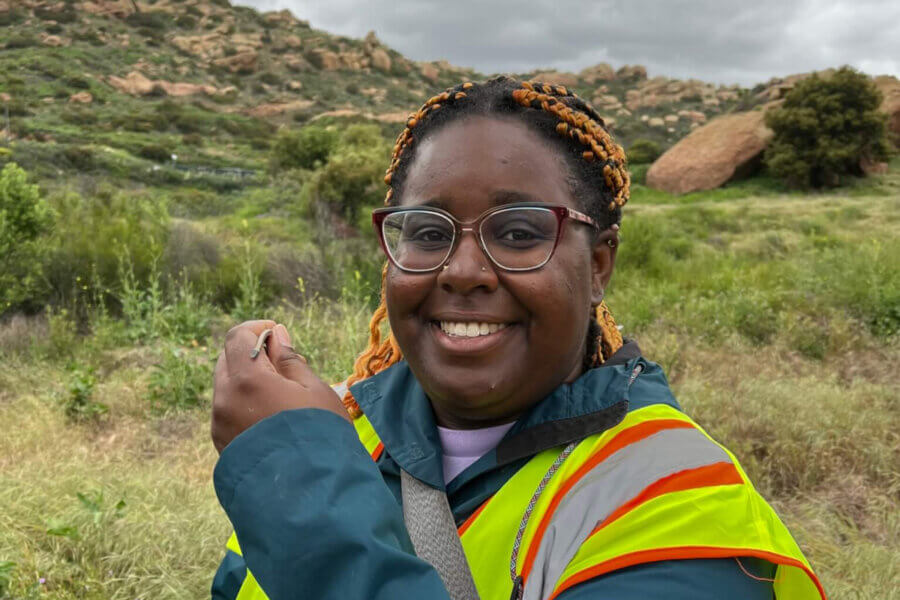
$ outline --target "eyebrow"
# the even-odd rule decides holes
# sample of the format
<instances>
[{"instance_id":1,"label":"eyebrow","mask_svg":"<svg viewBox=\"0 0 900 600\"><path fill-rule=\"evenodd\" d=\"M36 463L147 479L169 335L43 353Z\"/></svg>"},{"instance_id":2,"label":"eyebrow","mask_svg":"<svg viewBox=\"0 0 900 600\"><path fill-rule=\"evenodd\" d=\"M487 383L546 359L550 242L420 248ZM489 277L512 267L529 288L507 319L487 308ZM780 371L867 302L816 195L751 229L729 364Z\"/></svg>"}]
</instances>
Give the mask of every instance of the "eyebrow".
<instances>
[{"instance_id":1,"label":"eyebrow","mask_svg":"<svg viewBox=\"0 0 900 600\"><path fill-rule=\"evenodd\" d=\"M491 207L512 203L529 202L538 202L542 200L534 195L522 191L501 189L490 194ZM420 205L448 210L449 199L443 196L437 196L424 202Z\"/></svg>"}]
</instances>

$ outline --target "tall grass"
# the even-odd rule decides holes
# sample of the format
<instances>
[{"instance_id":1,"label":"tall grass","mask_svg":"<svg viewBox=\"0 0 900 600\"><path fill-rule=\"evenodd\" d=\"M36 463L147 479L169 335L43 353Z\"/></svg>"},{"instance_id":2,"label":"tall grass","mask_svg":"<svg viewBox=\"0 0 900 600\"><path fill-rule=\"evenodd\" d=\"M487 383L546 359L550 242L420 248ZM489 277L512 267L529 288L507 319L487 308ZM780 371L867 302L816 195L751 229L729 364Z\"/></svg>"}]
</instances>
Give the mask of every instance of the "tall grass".
<instances>
[{"instance_id":1,"label":"tall grass","mask_svg":"<svg viewBox=\"0 0 900 600\"><path fill-rule=\"evenodd\" d=\"M609 302L626 335L638 339L646 356L663 364L685 409L740 458L762 494L772 501L820 574L831 598L900 599L900 472L898 340L900 199L896 196L754 196L725 200L715 194L675 202L635 203L623 226L623 239ZM296 347L326 382L343 380L366 341L377 277L376 260L326 256L330 264L341 265L340 292L326 297L308 289L301 276L290 299L265 294L263 263L248 251L233 304L214 303L188 279L172 280L155 273L135 279L124 257L115 288L121 317L99 300L87 300L86 318L62 309L0 324L0 422L9 424L0 438L0 597L65 599L204 598L230 529L210 485L215 456L208 434L209 374L227 328L240 320L265 316L286 324ZM101 418L72 419L65 407L75 388L80 397L107 409ZM364 241L348 240L345 248L366 248ZM91 374L74 388L76 372ZM76 358L79 372L66 370Z\"/></svg>"}]
</instances>

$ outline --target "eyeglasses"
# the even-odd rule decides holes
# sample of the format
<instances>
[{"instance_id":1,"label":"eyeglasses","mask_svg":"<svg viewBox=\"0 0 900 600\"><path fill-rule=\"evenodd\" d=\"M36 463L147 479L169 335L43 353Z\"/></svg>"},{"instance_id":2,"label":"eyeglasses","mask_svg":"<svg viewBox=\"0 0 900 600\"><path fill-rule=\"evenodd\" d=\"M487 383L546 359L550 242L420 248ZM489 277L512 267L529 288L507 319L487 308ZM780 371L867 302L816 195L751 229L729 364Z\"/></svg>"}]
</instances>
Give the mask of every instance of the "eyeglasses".
<instances>
[{"instance_id":1,"label":"eyeglasses","mask_svg":"<svg viewBox=\"0 0 900 600\"><path fill-rule=\"evenodd\" d=\"M519 203L504 205L488 210L472 221L462 222L443 209L425 207L401 207L381 208L373 211L372 219L383 249L391 262L403 271L418 273L433 271L439 268L448 260L465 231L472 231L486 256L498 267L508 271L526 271L540 268L549 261L562 238L563 223L568 218L600 230L598 224L590 217L569 207L542 203Z\"/></svg>"}]
</instances>

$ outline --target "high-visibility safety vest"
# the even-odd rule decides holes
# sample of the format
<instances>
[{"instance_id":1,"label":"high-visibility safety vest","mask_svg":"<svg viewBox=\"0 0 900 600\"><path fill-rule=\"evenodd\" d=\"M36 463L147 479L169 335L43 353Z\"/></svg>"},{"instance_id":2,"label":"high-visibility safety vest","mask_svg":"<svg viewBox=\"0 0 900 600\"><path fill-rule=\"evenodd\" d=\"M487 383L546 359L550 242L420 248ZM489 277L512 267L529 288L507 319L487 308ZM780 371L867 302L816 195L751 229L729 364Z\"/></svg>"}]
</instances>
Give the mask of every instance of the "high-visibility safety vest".
<instances>
[{"instance_id":1,"label":"high-visibility safety vest","mask_svg":"<svg viewBox=\"0 0 900 600\"><path fill-rule=\"evenodd\" d=\"M579 583L630 566L663 560L756 557L777 565L773 586L777 600L825 600L824 589L794 540L771 507L758 494L733 455L684 414L667 405L655 404L629 412L618 425L563 449L554 448L535 455L457 529L481 600L507 600L517 586L523 600L550 600ZM361 442L376 461L384 448L365 415L354 422ZM236 600L262 600L267 598L249 571ZM240 555L239 545L233 534L227 547Z\"/></svg>"}]
</instances>

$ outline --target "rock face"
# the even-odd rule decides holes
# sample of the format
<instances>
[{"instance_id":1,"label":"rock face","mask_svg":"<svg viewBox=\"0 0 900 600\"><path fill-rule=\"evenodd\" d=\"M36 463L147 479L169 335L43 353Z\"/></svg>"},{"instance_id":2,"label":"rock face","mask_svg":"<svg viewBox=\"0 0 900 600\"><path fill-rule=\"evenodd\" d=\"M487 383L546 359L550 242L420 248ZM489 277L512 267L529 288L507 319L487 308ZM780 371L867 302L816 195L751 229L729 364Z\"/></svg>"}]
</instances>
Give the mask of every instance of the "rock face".
<instances>
[{"instance_id":1,"label":"rock face","mask_svg":"<svg viewBox=\"0 0 900 600\"><path fill-rule=\"evenodd\" d=\"M440 76L440 70L435 64L431 63L420 63L420 70L423 77L433 83L437 82Z\"/></svg>"},{"instance_id":2,"label":"rock face","mask_svg":"<svg viewBox=\"0 0 900 600\"><path fill-rule=\"evenodd\" d=\"M226 68L233 73L247 73L256 71L258 60L258 52L251 50L240 52L234 55L220 58L213 61L215 65Z\"/></svg>"},{"instance_id":3,"label":"rock face","mask_svg":"<svg viewBox=\"0 0 900 600\"><path fill-rule=\"evenodd\" d=\"M549 71L535 73L529 80L550 84L560 85L568 87L573 87L579 84L579 80L578 75L569 72Z\"/></svg>"},{"instance_id":4,"label":"rock face","mask_svg":"<svg viewBox=\"0 0 900 600\"><path fill-rule=\"evenodd\" d=\"M671 193L680 194L719 187L750 166L759 158L773 134L765 125L763 111L752 111L719 117L696 129L663 154L647 171L647 186Z\"/></svg>"},{"instance_id":5,"label":"rock face","mask_svg":"<svg viewBox=\"0 0 900 600\"><path fill-rule=\"evenodd\" d=\"M89 104L93 102L93 97L91 93L87 91L84 91L71 95L68 101L71 103Z\"/></svg>"},{"instance_id":6,"label":"rock face","mask_svg":"<svg viewBox=\"0 0 900 600\"><path fill-rule=\"evenodd\" d=\"M647 79L647 72L645 67L641 65L625 65L616 72L616 79L627 81L641 81Z\"/></svg>"},{"instance_id":7,"label":"rock face","mask_svg":"<svg viewBox=\"0 0 900 600\"><path fill-rule=\"evenodd\" d=\"M614 80L616 76L615 70L608 63L599 63L599 64L586 68L579 73L579 77L591 84L595 84L599 82L610 81Z\"/></svg>"},{"instance_id":8,"label":"rock face","mask_svg":"<svg viewBox=\"0 0 900 600\"><path fill-rule=\"evenodd\" d=\"M892 76L883 75L875 78L874 83L884 96L880 110L888 115L888 126L893 135L900 138L900 80Z\"/></svg>"},{"instance_id":9,"label":"rock face","mask_svg":"<svg viewBox=\"0 0 900 600\"><path fill-rule=\"evenodd\" d=\"M143 96L157 93L161 90L168 96L186 96L202 94L214 95L220 92L215 86L180 82L175 83L161 80L150 80L138 71L132 71L124 78L113 76L107 78L108 83L122 92L135 96Z\"/></svg>"}]
</instances>

